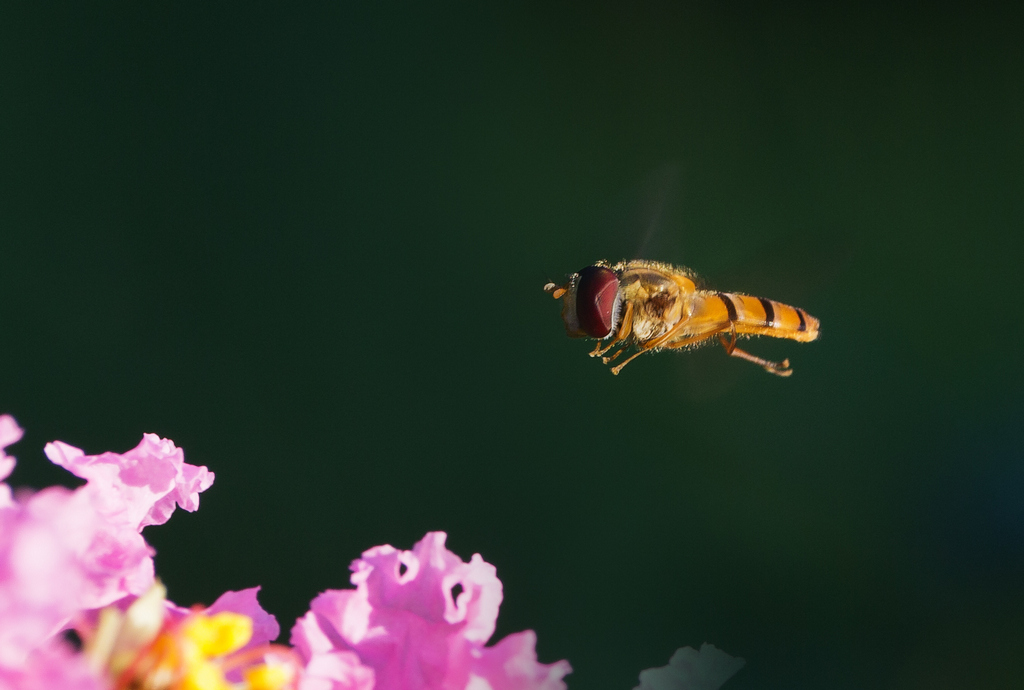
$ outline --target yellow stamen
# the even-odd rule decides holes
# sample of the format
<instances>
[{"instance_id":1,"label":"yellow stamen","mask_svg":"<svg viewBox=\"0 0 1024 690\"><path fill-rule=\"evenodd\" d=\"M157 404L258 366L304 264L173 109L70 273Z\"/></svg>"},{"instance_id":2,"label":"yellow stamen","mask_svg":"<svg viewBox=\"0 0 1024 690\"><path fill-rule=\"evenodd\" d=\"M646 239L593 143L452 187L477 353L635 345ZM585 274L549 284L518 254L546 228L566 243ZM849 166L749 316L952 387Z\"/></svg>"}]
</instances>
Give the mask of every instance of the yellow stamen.
<instances>
[{"instance_id":1,"label":"yellow stamen","mask_svg":"<svg viewBox=\"0 0 1024 690\"><path fill-rule=\"evenodd\" d=\"M207 657L226 655L239 649L249 642L252 636L253 624L251 619L244 615L228 612L223 612L210 616L200 614L192 616L185 622L183 635L196 646L200 654Z\"/></svg>"},{"instance_id":2,"label":"yellow stamen","mask_svg":"<svg viewBox=\"0 0 1024 690\"><path fill-rule=\"evenodd\" d=\"M295 686L301 664L291 649L264 644L241 651L252 640L253 622L248 616L230 612L208 615L195 609L177 623L166 621L165 589L157 582L147 593L138 599L123 614L115 607L108 607L100 612L98 624L83 635L85 656L94 670L107 676L112 682L113 690L260 690L286 690ZM245 681L241 684L228 682L224 674L241 671Z\"/></svg>"},{"instance_id":3,"label":"yellow stamen","mask_svg":"<svg viewBox=\"0 0 1024 690\"><path fill-rule=\"evenodd\" d=\"M244 676L248 686L249 690L281 690L293 679L289 669L276 665L272 666L266 665L261 665L245 671Z\"/></svg>"},{"instance_id":4,"label":"yellow stamen","mask_svg":"<svg viewBox=\"0 0 1024 690\"><path fill-rule=\"evenodd\" d=\"M204 660L189 665L188 669L179 687L180 690L231 690L231 685L227 682L219 665Z\"/></svg>"}]
</instances>

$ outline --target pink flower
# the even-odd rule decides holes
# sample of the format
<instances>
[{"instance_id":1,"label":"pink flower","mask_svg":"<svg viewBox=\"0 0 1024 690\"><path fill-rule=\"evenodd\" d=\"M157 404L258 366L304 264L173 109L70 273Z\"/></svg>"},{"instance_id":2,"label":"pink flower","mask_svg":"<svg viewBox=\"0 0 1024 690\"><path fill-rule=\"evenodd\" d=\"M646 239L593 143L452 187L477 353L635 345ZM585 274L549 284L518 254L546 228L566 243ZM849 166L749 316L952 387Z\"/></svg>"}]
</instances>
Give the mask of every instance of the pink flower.
<instances>
[{"instance_id":1,"label":"pink flower","mask_svg":"<svg viewBox=\"0 0 1024 690\"><path fill-rule=\"evenodd\" d=\"M361 664L356 653L348 651L326 651L316 653L307 659L303 675L298 690L373 690L375 681L374 670Z\"/></svg>"},{"instance_id":2,"label":"pink flower","mask_svg":"<svg viewBox=\"0 0 1024 690\"><path fill-rule=\"evenodd\" d=\"M14 501L6 483L0 483L0 688L95 690L125 672L141 683L153 680L169 669L255 687L297 687L310 690L565 690L564 676L572 670L567 662L538 664L532 630L510 635L492 647L485 646L493 634L503 592L494 567L475 554L468 563L446 549L444 532L428 533L410 552L383 545L369 550L352 564L351 590L327 590L312 602L311 609L292 629L293 650L273 644L280 631L277 621L257 603L258 587L224 594L207 609L183 609L166 600L164 587L154 581L152 551L140 534L144 526L166 522L177 506L190 511L198 509L199 496L215 478L206 468L185 464L183 453L172 442L147 433L137 447L123 454L86 455L82 450L56 440L45 447L46 456L88 482L74 491L55 486ZM12 418L0 415L0 482L10 474L15 462L3 452L23 434ZM55 634L73 621L86 643L83 653L72 652Z\"/></svg>"},{"instance_id":3,"label":"pink flower","mask_svg":"<svg viewBox=\"0 0 1024 690\"><path fill-rule=\"evenodd\" d=\"M14 419L8 415L0 415L0 483L9 476L15 465L15 458L8 456L4 452L7 446L11 445L20 440L23 434L23 430L19 428ZM0 509L12 505L12 499L9 486L5 484L0 484Z\"/></svg>"},{"instance_id":4,"label":"pink flower","mask_svg":"<svg viewBox=\"0 0 1024 690\"><path fill-rule=\"evenodd\" d=\"M225 611L245 615L253 621L253 629L252 638L241 650L245 650L272 642L280 635L280 627L275 617L263 609L257 599L257 595L261 588L259 586L239 591L228 591L221 595L204 613L211 615Z\"/></svg>"},{"instance_id":5,"label":"pink flower","mask_svg":"<svg viewBox=\"0 0 1024 690\"><path fill-rule=\"evenodd\" d=\"M83 655L97 674L110 680L117 679L116 688L179 688L274 690L295 690L304 664L290 648L270 643L281 631L275 619L257 603L258 588L225 593L209 608L196 607L184 609L167 600L165 587L157 581L144 595L127 597L99 611L90 611L79 619L76 629L84 641ZM169 679L179 680L169 685Z\"/></svg>"},{"instance_id":6,"label":"pink flower","mask_svg":"<svg viewBox=\"0 0 1024 690\"><path fill-rule=\"evenodd\" d=\"M88 457L78 449L58 441L47 445L46 452L50 459L89 481L74 491L54 486L19 501L1 502L10 495L6 483L0 501L0 667L16 668L26 663L30 652L37 649L75 615L148 590L153 581L153 552L139 532L145 525L163 523L177 504L190 511L197 507L199 492L209 487L214 477L205 468L184 464L182 452L170 442L147 434L138 447L122 455L111 453ZM4 415L0 420L0 470L8 474L14 461L1 451L20 437L21 431L10 417Z\"/></svg>"},{"instance_id":7,"label":"pink flower","mask_svg":"<svg viewBox=\"0 0 1024 690\"><path fill-rule=\"evenodd\" d=\"M221 612L229 612L241 614L251 619L253 623L252 636L248 643L239 650L240 654L266 645L276 640L280 633L280 627L275 617L263 609L256 599L260 588L259 586L239 591L228 591L221 595L204 613L211 616ZM241 675L237 671L228 675L229 680L236 681L241 680Z\"/></svg>"},{"instance_id":8,"label":"pink flower","mask_svg":"<svg viewBox=\"0 0 1024 690\"><path fill-rule=\"evenodd\" d=\"M177 505L191 513L198 508L198 494L212 486L214 475L204 466L193 466L184 462L184 453L169 440L160 438L154 434L145 434L137 447L123 454L109 452L89 457L81 450L60 441L55 441L46 445L44 452L52 462L89 481L88 488L93 494L97 507L111 523L117 523L139 531L145 526L162 524L167 521Z\"/></svg>"},{"instance_id":9,"label":"pink flower","mask_svg":"<svg viewBox=\"0 0 1024 690\"><path fill-rule=\"evenodd\" d=\"M494 631L502 590L495 568L475 553L468 564L444 547L445 532L427 534L411 551L400 551L388 545L372 548L352 564L354 590L328 590L313 600L310 611L293 627L291 641L307 664L307 674L324 682L307 688L339 690L373 687L377 690L471 689L476 690L564 690L563 677L572 670L566 660L547 665L537 663L533 631L511 635L492 648L484 646ZM333 676L322 669L337 669Z\"/></svg>"},{"instance_id":10,"label":"pink flower","mask_svg":"<svg viewBox=\"0 0 1024 690\"><path fill-rule=\"evenodd\" d=\"M85 659L61 642L53 642L33 651L18 669L0 667L0 690L102 690L106 686L88 667Z\"/></svg>"},{"instance_id":11,"label":"pink flower","mask_svg":"<svg viewBox=\"0 0 1024 690\"><path fill-rule=\"evenodd\" d=\"M169 622L177 623L183 620L195 610L199 610L208 615L214 615L221 612L237 613L249 617L253 622L253 630L251 639L241 650L245 650L270 643L280 635L280 627L275 616L269 613L258 603L257 596L261 588L259 586L238 591L226 591L208 608L199 607L187 608L178 605L169 600L164 600L165 613ZM76 619L76 623L87 629L94 628L98 622L100 609L90 609ZM139 599L139 595L130 595L110 604L123 613Z\"/></svg>"},{"instance_id":12,"label":"pink flower","mask_svg":"<svg viewBox=\"0 0 1024 690\"><path fill-rule=\"evenodd\" d=\"M82 608L81 602L93 600L94 587L105 580L88 565L96 559L89 558L92 545L98 536L103 541L104 525L85 496L60 487L51 487L32 496L22 503L0 510L0 667L17 667L25 662L29 652L39 647L61 627L71 614Z\"/></svg>"}]
</instances>

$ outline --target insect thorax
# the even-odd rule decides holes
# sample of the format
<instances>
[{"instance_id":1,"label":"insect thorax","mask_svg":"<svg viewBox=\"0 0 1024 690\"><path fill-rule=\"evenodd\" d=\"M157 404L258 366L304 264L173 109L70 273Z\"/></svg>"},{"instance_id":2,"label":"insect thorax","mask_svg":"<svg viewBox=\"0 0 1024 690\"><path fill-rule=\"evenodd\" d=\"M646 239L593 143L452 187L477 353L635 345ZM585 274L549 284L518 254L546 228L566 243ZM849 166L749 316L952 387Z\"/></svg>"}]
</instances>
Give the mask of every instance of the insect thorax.
<instances>
[{"instance_id":1,"label":"insect thorax","mask_svg":"<svg viewBox=\"0 0 1024 690\"><path fill-rule=\"evenodd\" d=\"M685 297L677 284L671 277L660 271L647 269L636 269L623 275L623 298L633 303L632 331L635 338L640 342L644 342L667 333L686 313Z\"/></svg>"}]
</instances>

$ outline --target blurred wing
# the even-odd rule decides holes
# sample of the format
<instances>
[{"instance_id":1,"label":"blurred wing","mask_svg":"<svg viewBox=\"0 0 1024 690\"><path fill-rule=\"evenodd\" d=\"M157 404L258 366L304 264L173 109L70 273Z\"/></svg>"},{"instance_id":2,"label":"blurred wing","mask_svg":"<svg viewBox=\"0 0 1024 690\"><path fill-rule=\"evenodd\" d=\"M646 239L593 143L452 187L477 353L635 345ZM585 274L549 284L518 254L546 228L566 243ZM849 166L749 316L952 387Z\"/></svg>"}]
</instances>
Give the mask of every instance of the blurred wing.
<instances>
[{"instance_id":1,"label":"blurred wing","mask_svg":"<svg viewBox=\"0 0 1024 690\"><path fill-rule=\"evenodd\" d=\"M853 248L841 238L793 234L757 244L746 258L709 276L715 290L743 293L771 299L802 308L814 315L813 296L826 291L852 264Z\"/></svg>"},{"instance_id":2,"label":"blurred wing","mask_svg":"<svg viewBox=\"0 0 1024 690\"><path fill-rule=\"evenodd\" d=\"M681 214L682 200L681 169L678 164L668 163L657 168L642 179L593 208L581 239L585 246L581 250L581 259L591 261L601 258L615 263L621 260L642 259L678 263L681 256Z\"/></svg>"}]
</instances>

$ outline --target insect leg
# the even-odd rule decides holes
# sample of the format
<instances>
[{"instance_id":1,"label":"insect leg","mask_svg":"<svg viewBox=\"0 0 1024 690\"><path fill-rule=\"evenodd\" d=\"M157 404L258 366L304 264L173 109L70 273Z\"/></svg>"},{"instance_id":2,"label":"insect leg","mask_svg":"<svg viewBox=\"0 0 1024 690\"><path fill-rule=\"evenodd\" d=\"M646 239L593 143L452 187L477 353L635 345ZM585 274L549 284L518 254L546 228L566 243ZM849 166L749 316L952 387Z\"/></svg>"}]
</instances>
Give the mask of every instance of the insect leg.
<instances>
[{"instance_id":1,"label":"insect leg","mask_svg":"<svg viewBox=\"0 0 1024 690\"><path fill-rule=\"evenodd\" d=\"M707 331L700 334L689 337L672 342L662 346L666 349L674 349L689 346L704 341L714 336L715 330Z\"/></svg>"},{"instance_id":2,"label":"insect leg","mask_svg":"<svg viewBox=\"0 0 1024 690\"><path fill-rule=\"evenodd\" d=\"M702 341L714 335L714 333L723 329L725 324L713 326L696 335L670 342L673 336L686 326L686 321L682 321L667 333L657 338L651 340L641 345L639 350L623 362L611 369L612 373L617 375L625 365L641 354L648 351L663 347L667 349L673 349ZM604 363L608 364L620 355L621 355L625 348L611 356L603 358Z\"/></svg>"},{"instance_id":3,"label":"insect leg","mask_svg":"<svg viewBox=\"0 0 1024 690\"><path fill-rule=\"evenodd\" d=\"M743 350L736 347L737 334L734 326L732 326L731 333L731 339L727 340L724 335L719 334L719 339L726 352L731 356L749 361L760 366L766 371L773 374L784 377L788 377L792 374L792 370L789 365L789 360L786 359L781 362L774 362L753 355Z\"/></svg>"},{"instance_id":4,"label":"insect leg","mask_svg":"<svg viewBox=\"0 0 1024 690\"><path fill-rule=\"evenodd\" d=\"M642 349L635 353L626 360L611 369L612 374L617 375L622 368L636 357L648 351L661 347L668 349L672 349L696 343L713 336L713 331L675 341L667 345L663 344L665 338L660 338L654 341L650 341L644 345ZM604 358L604 363L609 363L619 356L626 349L624 348L612 356Z\"/></svg>"},{"instance_id":5,"label":"insect leg","mask_svg":"<svg viewBox=\"0 0 1024 690\"><path fill-rule=\"evenodd\" d=\"M647 349L643 349L636 352L619 364L611 368L610 370L613 375L617 375L621 370L625 366L635 358L648 351ZM605 358L605 363L609 362L622 353L626 349L624 348L610 358Z\"/></svg>"},{"instance_id":6,"label":"insect leg","mask_svg":"<svg viewBox=\"0 0 1024 690\"><path fill-rule=\"evenodd\" d=\"M624 353L628 348L628 346L624 346L612 355L601 358L604 364L608 364L616 359ZM644 350L639 351L643 352Z\"/></svg>"}]
</instances>

